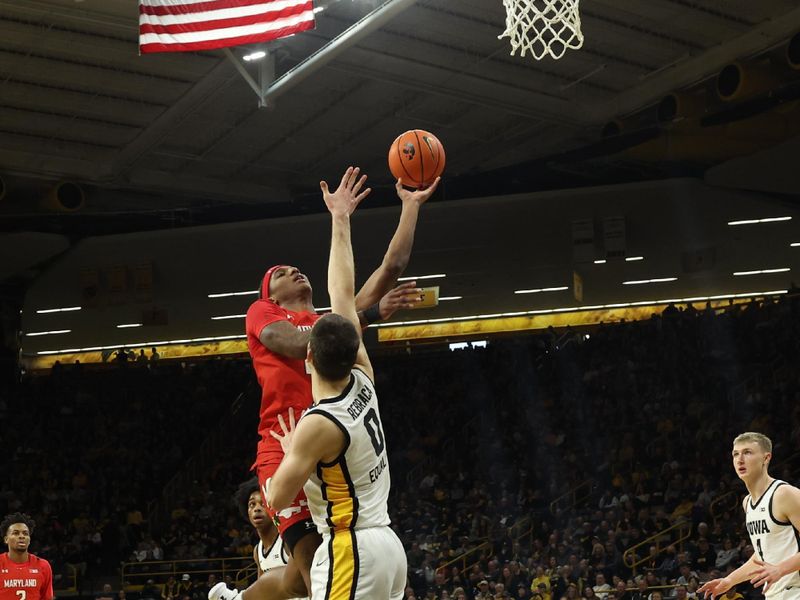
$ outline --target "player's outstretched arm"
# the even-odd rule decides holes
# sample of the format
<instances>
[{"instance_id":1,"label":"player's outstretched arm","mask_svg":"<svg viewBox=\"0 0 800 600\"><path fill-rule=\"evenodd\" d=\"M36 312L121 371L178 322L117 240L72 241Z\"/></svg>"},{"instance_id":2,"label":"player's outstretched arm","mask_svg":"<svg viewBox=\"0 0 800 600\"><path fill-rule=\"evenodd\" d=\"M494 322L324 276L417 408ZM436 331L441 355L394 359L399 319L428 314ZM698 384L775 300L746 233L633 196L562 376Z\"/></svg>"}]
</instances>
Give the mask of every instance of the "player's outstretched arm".
<instances>
[{"instance_id":1,"label":"player's outstretched arm","mask_svg":"<svg viewBox=\"0 0 800 600\"><path fill-rule=\"evenodd\" d=\"M331 245L328 269L328 288L332 311L351 321L360 335L361 327L356 310L354 294L354 264L350 228L350 216L357 205L369 191L360 192L364 179L358 180L358 169L348 168L338 189L331 194L325 181L320 183L323 193L323 197L332 219ZM356 360L356 365L363 368L372 379L372 368L362 342Z\"/></svg>"},{"instance_id":2,"label":"player's outstretched arm","mask_svg":"<svg viewBox=\"0 0 800 600\"><path fill-rule=\"evenodd\" d=\"M420 207L428 200L437 189L440 179L438 177L432 185L423 190L409 191L403 187L401 180L396 181L396 190L402 204L401 216L396 230L390 242L381 264L370 276L359 291L356 297L356 305L358 310L364 310L378 302L395 284L407 267L411 254Z\"/></svg>"},{"instance_id":3,"label":"player's outstretched arm","mask_svg":"<svg viewBox=\"0 0 800 600\"><path fill-rule=\"evenodd\" d=\"M705 583L697 590L698 597L700 594L705 598L717 598L733 587L751 578L756 568L756 562L757 558L754 553L748 561L725 577L712 580Z\"/></svg>"},{"instance_id":4,"label":"player's outstretched arm","mask_svg":"<svg viewBox=\"0 0 800 600\"><path fill-rule=\"evenodd\" d=\"M290 408L288 428L280 415L278 419L283 435L270 431L271 436L280 441L285 455L274 476L267 482L266 497L267 505L277 512L289 507L320 461L330 462L340 453L344 446L344 435L332 421L319 415L308 414L295 429L294 410Z\"/></svg>"}]
</instances>

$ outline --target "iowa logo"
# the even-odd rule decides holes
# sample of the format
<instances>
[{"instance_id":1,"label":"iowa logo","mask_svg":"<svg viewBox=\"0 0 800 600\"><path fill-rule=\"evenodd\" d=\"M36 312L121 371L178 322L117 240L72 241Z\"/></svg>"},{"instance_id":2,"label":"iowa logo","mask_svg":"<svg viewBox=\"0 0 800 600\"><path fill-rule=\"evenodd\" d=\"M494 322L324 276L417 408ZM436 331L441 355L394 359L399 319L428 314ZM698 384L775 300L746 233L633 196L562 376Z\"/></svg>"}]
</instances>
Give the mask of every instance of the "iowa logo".
<instances>
[{"instance_id":1,"label":"iowa logo","mask_svg":"<svg viewBox=\"0 0 800 600\"><path fill-rule=\"evenodd\" d=\"M402 152L408 160L413 160L416 153L416 147L411 143L406 143L403 148Z\"/></svg>"}]
</instances>

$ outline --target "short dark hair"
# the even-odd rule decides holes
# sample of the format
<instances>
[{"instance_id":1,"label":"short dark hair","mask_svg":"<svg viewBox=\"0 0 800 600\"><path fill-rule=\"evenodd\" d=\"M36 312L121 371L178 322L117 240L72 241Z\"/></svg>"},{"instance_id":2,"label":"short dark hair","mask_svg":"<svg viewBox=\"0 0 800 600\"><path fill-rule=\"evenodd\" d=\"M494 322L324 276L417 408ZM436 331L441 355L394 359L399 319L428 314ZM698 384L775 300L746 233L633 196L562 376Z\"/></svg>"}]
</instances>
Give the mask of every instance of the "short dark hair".
<instances>
[{"instance_id":1,"label":"short dark hair","mask_svg":"<svg viewBox=\"0 0 800 600\"><path fill-rule=\"evenodd\" d=\"M338 314L331 313L323 316L316 322L311 331L309 342L311 355L314 367L321 377L330 381L338 381L343 379L350 373L355 362L360 343L360 336L352 322Z\"/></svg>"},{"instance_id":2,"label":"short dark hair","mask_svg":"<svg viewBox=\"0 0 800 600\"><path fill-rule=\"evenodd\" d=\"M10 528L13 524L22 523L27 526L30 534L32 535L36 524L32 517L25 513L17 512L6 515L0 524L0 530L5 538Z\"/></svg>"},{"instance_id":3,"label":"short dark hair","mask_svg":"<svg viewBox=\"0 0 800 600\"><path fill-rule=\"evenodd\" d=\"M249 500L251 495L257 491L260 493L260 487L258 478L254 476L240 484L233 497L234 502L240 514L245 520L249 520L248 511Z\"/></svg>"}]
</instances>

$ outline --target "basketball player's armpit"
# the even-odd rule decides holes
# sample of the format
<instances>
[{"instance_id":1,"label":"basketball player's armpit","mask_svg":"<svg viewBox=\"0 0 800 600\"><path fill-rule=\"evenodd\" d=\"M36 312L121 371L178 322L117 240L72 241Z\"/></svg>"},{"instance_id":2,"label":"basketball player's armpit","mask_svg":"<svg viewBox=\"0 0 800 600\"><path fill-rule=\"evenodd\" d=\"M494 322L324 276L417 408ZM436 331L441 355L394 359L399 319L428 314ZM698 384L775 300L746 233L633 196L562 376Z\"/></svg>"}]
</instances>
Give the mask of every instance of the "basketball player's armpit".
<instances>
[{"instance_id":1,"label":"basketball player's armpit","mask_svg":"<svg viewBox=\"0 0 800 600\"><path fill-rule=\"evenodd\" d=\"M287 321L277 321L263 328L259 336L259 340L267 349L280 355L290 358L302 359L306 357L307 353L307 349L310 332L300 330Z\"/></svg>"}]
</instances>

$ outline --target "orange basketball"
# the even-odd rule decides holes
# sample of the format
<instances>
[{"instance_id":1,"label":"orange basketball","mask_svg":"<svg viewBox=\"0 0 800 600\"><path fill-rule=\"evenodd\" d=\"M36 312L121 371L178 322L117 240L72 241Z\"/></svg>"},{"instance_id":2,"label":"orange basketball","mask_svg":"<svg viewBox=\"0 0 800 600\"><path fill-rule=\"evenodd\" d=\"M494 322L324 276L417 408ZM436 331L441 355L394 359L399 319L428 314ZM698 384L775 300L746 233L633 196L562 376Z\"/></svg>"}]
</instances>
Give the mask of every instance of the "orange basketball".
<instances>
[{"instance_id":1,"label":"orange basketball","mask_svg":"<svg viewBox=\"0 0 800 600\"><path fill-rule=\"evenodd\" d=\"M416 129L407 131L396 138L390 147L388 159L390 170L395 178L401 178L404 185L415 188L424 188L432 184L436 178L443 172L445 165L445 151L440 141L435 135L423 130Z\"/></svg>"}]
</instances>

